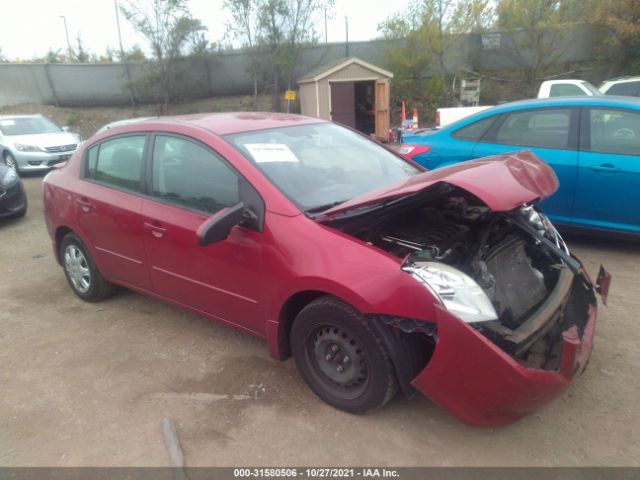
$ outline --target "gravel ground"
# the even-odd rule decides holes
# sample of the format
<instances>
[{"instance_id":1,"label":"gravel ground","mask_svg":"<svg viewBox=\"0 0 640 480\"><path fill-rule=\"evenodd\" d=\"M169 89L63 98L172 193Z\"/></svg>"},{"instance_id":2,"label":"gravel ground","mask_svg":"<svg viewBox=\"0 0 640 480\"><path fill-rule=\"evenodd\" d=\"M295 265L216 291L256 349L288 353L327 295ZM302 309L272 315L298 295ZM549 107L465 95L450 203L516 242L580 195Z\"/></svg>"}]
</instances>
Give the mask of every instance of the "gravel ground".
<instances>
[{"instance_id":1,"label":"gravel ground","mask_svg":"<svg viewBox=\"0 0 640 480\"><path fill-rule=\"evenodd\" d=\"M640 427L638 379L640 375L640 305L639 244L582 237L568 239L594 275L602 262L614 275L609 307L600 310L595 348L588 370L561 398L509 427L484 430L467 427L422 397L409 401L399 396L381 411L362 417L339 412L321 402L302 383L291 360L281 363L271 359L261 341L152 299L125 291L100 304L86 304L74 296L54 260L43 220L40 177L24 178L31 208L24 219L0 222L0 466L168 466L161 431L162 417L174 418L188 466L215 465L325 465L482 466L640 465Z\"/></svg>"}]
</instances>

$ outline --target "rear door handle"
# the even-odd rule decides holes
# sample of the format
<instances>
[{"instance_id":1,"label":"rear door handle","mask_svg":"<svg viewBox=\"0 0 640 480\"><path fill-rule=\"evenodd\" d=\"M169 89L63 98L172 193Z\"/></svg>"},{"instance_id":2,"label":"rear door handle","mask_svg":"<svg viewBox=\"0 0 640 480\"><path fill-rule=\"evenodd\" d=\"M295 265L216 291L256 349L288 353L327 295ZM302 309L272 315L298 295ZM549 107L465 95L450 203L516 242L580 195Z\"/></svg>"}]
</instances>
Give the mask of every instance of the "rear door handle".
<instances>
[{"instance_id":1,"label":"rear door handle","mask_svg":"<svg viewBox=\"0 0 640 480\"><path fill-rule=\"evenodd\" d=\"M592 165L588 167L593 171L614 173L619 171L618 167L617 169L613 164L604 164L600 165Z\"/></svg>"},{"instance_id":2,"label":"rear door handle","mask_svg":"<svg viewBox=\"0 0 640 480\"><path fill-rule=\"evenodd\" d=\"M78 204L83 212L87 213L91 211L93 207L93 205L88 199L84 198L78 198L79 199L76 199L77 204Z\"/></svg>"},{"instance_id":3,"label":"rear door handle","mask_svg":"<svg viewBox=\"0 0 640 480\"><path fill-rule=\"evenodd\" d=\"M157 238L159 238L163 237L166 232L166 228L162 227L158 223L154 222L145 222L144 225L145 228L151 231L152 235Z\"/></svg>"}]
</instances>

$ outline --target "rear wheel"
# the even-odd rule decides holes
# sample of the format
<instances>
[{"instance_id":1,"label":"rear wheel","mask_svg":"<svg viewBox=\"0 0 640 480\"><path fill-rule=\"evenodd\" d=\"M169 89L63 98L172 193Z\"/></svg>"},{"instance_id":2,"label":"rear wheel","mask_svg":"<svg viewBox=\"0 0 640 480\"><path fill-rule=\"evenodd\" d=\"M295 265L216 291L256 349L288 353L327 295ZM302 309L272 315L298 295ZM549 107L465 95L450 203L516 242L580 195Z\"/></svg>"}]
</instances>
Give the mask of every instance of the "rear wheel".
<instances>
[{"instance_id":1,"label":"rear wheel","mask_svg":"<svg viewBox=\"0 0 640 480\"><path fill-rule=\"evenodd\" d=\"M112 294L114 289L113 285L105 280L101 275L83 243L74 233L68 233L62 240L60 248L60 257L62 261L66 278L68 282L75 294L85 301L94 302L100 301L107 298Z\"/></svg>"},{"instance_id":2,"label":"rear wheel","mask_svg":"<svg viewBox=\"0 0 640 480\"><path fill-rule=\"evenodd\" d=\"M363 413L382 407L397 393L397 382L394 368L388 353L381 339L361 314L353 307L333 297L328 296L319 298L305 307L296 318L291 331L291 341L293 353L301 376L313 391L326 402L339 409L352 413Z\"/></svg>"}]
</instances>

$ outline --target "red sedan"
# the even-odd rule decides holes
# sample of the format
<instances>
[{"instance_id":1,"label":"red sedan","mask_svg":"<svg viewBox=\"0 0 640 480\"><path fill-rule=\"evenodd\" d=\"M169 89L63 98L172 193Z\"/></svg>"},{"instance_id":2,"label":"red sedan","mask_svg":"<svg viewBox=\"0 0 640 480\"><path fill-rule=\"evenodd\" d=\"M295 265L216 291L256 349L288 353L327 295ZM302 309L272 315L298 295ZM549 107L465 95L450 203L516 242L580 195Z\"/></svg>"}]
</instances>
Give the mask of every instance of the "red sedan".
<instances>
[{"instance_id":1,"label":"red sedan","mask_svg":"<svg viewBox=\"0 0 640 480\"><path fill-rule=\"evenodd\" d=\"M474 161L430 172L394 152L350 130L316 119L288 115L239 113L160 118L111 129L88 140L65 165L50 173L43 182L46 220L56 256L73 291L85 301L99 301L109 296L117 285L161 299L265 339L272 357L283 360L293 355L304 380L321 399L342 410L359 413L382 407L401 389L408 397L419 391L470 425L491 426L509 423L560 394L584 368L590 354L596 319L596 288L549 221L532 202L549 196L559 187L553 171L528 151ZM604 274L599 289L606 292L608 278Z\"/></svg>"}]
</instances>

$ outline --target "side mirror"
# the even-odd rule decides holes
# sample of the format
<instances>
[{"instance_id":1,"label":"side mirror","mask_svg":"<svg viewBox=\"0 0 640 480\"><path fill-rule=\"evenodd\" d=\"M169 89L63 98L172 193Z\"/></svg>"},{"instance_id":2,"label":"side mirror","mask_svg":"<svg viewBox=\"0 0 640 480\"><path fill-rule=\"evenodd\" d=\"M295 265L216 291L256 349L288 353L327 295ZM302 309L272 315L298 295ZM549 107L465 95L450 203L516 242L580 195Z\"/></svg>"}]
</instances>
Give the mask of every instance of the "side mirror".
<instances>
[{"instance_id":1,"label":"side mirror","mask_svg":"<svg viewBox=\"0 0 640 480\"><path fill-rule=\"evenodd\" d=\"M63 126L61 127L62 131L67 132L69 132L70 128L69 126Z\"/></svg>"},{"instance_id":2,"label":"side mirror","mask_svg":"<svg viewBox=\"0 0 640 480\"><path fill-rule=\"evenodd\" d=\"M198 245L205 246L225 240L230 233L232 228L242 222L244 215L245 207L243 202L239 202L233 206L229 207L208 219L199 227L197 232L198 240Z\"/></svg>"}]
</instances>

